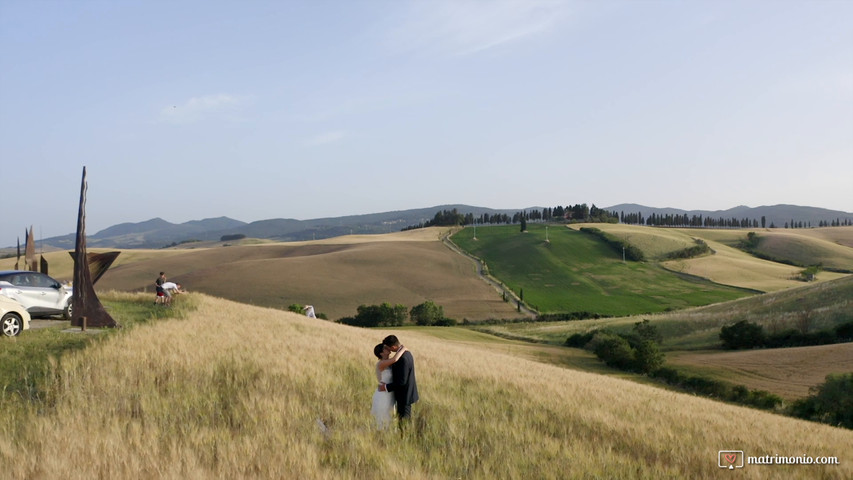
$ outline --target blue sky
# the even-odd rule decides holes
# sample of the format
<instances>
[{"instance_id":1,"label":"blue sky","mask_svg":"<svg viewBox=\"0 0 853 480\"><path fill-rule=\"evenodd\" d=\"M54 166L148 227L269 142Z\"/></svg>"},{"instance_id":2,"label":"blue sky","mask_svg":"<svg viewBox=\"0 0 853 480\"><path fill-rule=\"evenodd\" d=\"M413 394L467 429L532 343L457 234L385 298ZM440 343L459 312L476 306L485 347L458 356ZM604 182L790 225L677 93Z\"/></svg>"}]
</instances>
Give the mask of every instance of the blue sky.
<instances>
[{"instance_id":1,"label":"blue sky","mask_svg":"<svg viewBox=\"0 0 853 480\"><path fill-rule=\"evenodd\" d=\"M116 224L159 217L176 223L224 215L245 221L275 218L309 219L462 203L501 209L591 203L602 207L627 202L652 206L710 210L789 203L853 212L853 1L662 1L330 1L0 1L0 176L6 189L0 211L0 246L13 245L29 225L43 238L74 232L82 168L88 167L87 233Z\"/></svg>"}]
</instances>

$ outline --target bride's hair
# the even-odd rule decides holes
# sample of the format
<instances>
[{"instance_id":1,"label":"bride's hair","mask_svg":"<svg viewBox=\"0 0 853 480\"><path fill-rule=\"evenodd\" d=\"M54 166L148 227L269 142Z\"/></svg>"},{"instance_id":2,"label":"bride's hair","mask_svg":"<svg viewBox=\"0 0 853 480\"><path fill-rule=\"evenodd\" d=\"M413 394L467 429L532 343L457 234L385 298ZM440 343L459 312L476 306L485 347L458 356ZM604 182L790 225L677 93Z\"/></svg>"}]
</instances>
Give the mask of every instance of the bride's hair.
<instances>
[{"instance_id":1,"label":"bride's hair","mask_svg":"<svg viewBox=\"0 0 853 480\"><path fill-rule=\"evenodd\" d=\"M374 348L374 354L377 358L381 359L381 354L385 347L385 345L381 343L377 344Z\"/></svg>"}]
</instances>

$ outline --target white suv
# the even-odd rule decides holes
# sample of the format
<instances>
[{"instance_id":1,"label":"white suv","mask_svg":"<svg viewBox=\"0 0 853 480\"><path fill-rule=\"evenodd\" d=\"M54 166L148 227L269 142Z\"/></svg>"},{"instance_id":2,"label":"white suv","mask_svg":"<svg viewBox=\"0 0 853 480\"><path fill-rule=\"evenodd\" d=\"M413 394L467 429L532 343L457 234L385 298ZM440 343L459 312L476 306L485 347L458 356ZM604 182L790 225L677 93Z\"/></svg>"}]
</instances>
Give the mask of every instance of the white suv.
<instances>
[{"instance_id":1,"label":"white suv","mask_svg":"<svg viewBox=\"0 0 853 480\"><path fill-rule=\"evenodd\" d=\"M16 301L22 305L32 317L42 316L61 315L66 319L70 319L72 314L71 309L71 303L72 291L70 287L65 287L57 281L45 274L37 272L12 270L14 271L0 271L0 294Z\"/></svg>"}]
</instances>

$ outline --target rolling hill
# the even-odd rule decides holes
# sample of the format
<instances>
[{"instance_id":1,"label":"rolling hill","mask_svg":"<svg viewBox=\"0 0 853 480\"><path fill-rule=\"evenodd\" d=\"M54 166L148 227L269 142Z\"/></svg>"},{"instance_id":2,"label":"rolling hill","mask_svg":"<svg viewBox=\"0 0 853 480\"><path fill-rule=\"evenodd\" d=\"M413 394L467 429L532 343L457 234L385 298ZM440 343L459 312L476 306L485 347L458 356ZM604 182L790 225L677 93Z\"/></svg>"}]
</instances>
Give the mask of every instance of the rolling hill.
<instances>
[{"instance_id":1,"label":"rolling hill","mask_svg":"<svg viewBox=\"0 0 853 480\"><path fill-rule=\"evenodd\" d=\"M568 313L616 316L656 312L718 302L749 295L754 292L714 284L699 278L674 274L654 264L641 262L623 262L621 256L597 238L565 227L528 224L528 230L522 234L517 226L495 226L478 228L476 240L473 235L473 229L467 228L453 235L452 240L458 245L486 262L490 273L508 286L526 302L542 313Z\"/></svg>"},{"instance_id":2,"label":"rolling hill","mask_svg":"<svg viewBox=\"0 0 853 480\"><path fill-rule=\"evenodd\" d=\"M800 286L799 272L803 269L790 263L809 265L819 264L843 271L853 265L853 248L845 245L853 242L853 227L832 227L809 229L744 229L662 228L616 224L590 224L595 227L621 238L644 251L649 258L660 259L668 253L693 244L696 238L704 240L715 253L694 258L665 261L661 265L670 270L709 279L716 283L767 292ZM762 240L759 245L759 249L766 249L768 255L789 262L785 264L755 257L736 247L754 230ZM824 271L819 274L819 280L839 279L843 274ZM570 228L579 229L585 224L574 224Z\"/></svg>"},{"instance_id":3,"label":"rolling hill","mask_svg":"<svg viewBox=\"0 0 853 480\"><path fill-rule=\"evenodd\" d=\"M478 277L475 266L470 259L454 253L438 240L448 230L435 227L382 235L346 236L312 242L296 242L222 246L194 249L124 250L96 286L98 290L145 291L153 292L153 283L159 271L165 271L170 280L181 283L188 289L255 305L285 309L291 304L313 304L317 312L325 314L331 319L355 315L358 306L384 303L402 304L410 308L429 299L443 306L446 315L459 321L495 318L515 318L519 315L509 303L504 302L496 290ZM52 275L61 280L71 280L73 263L65 251L45 254L50 263ZM0 259L0 269L12 267L14 258Z\"/></svg>"},{"instance_id":4,"label":"rolling hill","mask_svg":"<svg viewBox=\"0 0 853 480\"><path fill-rule=\"evenodd\" d=\"M158 248L193 241L216 241L226 235L243 235L247 237L280 241L305 241L352 234L378 234L399 231L405 227L418 225L433 218L437 212L456 210L462 214L471 214L476 218L488 215L505 214L512 217L516 212L542 210L542 206L513 209L496 209L458 204L397 211L306 220L288 219L267 219L248 223L224 217L197 220L176 224L157 218L137 223L124 223L110 227L89 235L87 240L90 248ZM633 204L619 204L603 210L630 213L641 213L645 218L654 213L658 215L674 214L701 215L705 217L759 220L764 215L767 219L767 226L773 223L780 228L787 222L802 221L805 225L818 226L818 222L853 221L853 213L810 207L787 205L764 206L753 208L740 206L732 209L715 211L689 211L672 208L656 208ZM39 250L74 249L74 233L37 241ZM0 249L0 255L10 255L16 252L10 247Z\"/></svg>"},{"instance_id":5,"label":"rolling hill","mask_svg":"<svg viewBox=\"0 0 853 480\"><path fill-rule=\"evenodd\" d=\"M51 372L45 408L26 408L0 417L0 461L8 478L140 478L261 478L360 479L394 476L409 478L721 478L719 450L737 450L747 457L780 456L837 457L838 465L756 465L745 462L737 477L754 479L797 478L841 479L853 477L853 432L665 390L624 380L541 364L495 351L491 345L457 344L412 331L399 334L415 355L420 396L410 428L391 434L376 433L369 412L370 398L376 382L371 347L391 330L358 329L205 296L198 310L183 318L144 325L62 359Z\"/></svg>"}]
</instances>

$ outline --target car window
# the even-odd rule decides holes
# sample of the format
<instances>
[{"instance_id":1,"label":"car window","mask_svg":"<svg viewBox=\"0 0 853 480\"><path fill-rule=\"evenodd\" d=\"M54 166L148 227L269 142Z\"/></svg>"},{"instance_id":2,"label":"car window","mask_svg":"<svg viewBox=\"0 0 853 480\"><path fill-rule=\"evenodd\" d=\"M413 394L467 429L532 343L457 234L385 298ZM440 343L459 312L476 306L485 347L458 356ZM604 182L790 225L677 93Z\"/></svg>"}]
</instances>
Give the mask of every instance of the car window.
<instances>
[{"instance_id":1,"label":"car window","mask_svg":"<svg viewBox=\"0 0 853 480\"><path fill-rule=\"evenodd\" d=\"M45 288L51 288L54 283L52 279L49 276L41 274L32 274L33 278L32 279L33 283L31 284L36 287Z\"/></svg>"}]
</instances>

